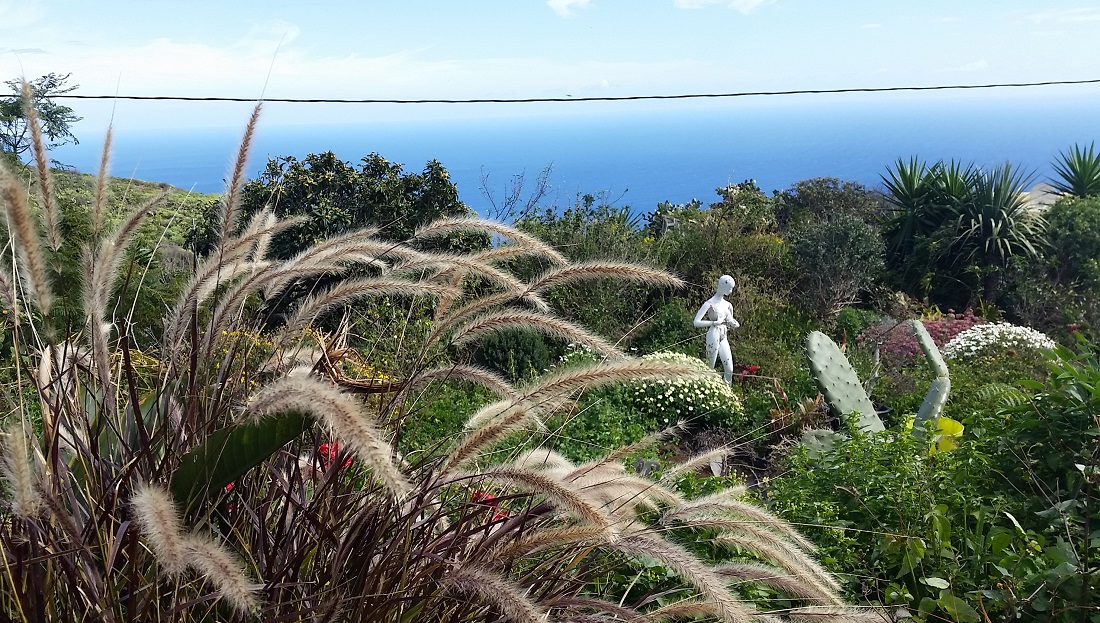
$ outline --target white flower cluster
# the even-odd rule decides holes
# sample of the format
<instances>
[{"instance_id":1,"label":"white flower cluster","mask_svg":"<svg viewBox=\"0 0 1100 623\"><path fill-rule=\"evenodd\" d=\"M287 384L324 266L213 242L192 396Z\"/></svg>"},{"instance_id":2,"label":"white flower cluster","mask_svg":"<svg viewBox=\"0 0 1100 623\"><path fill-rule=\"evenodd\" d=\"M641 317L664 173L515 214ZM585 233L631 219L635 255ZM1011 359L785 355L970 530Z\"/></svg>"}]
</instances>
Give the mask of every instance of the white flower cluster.
<instances>
[{"instance_id":1,"label":"white flower cluster","mask_svg":"<svg viewBox=\"0 0 1100 623\"><path fill-rule=\"evenodd\" d=\"M711 422L727 422L733 417L743 413L743 406L739 398L718 372L714 372L703 377L692 379L663 380L639 382L630 387L635 408L649 413L659 422L670 424L680 419L705 419ZM678 353L659 352L642 357L646 359L689 364L709 371L709 366L701 359Z\"/></svg>"},{"instance_id":2,"label":"white flower cluster","mask_svg":"<svg viewBox=\"0 0 1100 623\"><path fill-rule=\"evenodd\" d=\"M558 363L550 365L552 370L558 367L568 367L572 365L601 361L604 357L589 346L585 344L575 343L571 343L567 345L565 353L559 357Z\"/></svg>"},{"instance_id":3,"label":"white flower cluster","mask_svg":"<svg viewBox=\"0 0 1100 623\"><path fill-rule=\"evenodd\" d=\"M1044 334L1031 328L1005 323L992 323L976 325L960 333L946 344L942 351L943 356L948 359L964 359L984 354L990 354L1011 349L1051 349L1055 347L1054 341Z\"/></svg>"}]
</instances>

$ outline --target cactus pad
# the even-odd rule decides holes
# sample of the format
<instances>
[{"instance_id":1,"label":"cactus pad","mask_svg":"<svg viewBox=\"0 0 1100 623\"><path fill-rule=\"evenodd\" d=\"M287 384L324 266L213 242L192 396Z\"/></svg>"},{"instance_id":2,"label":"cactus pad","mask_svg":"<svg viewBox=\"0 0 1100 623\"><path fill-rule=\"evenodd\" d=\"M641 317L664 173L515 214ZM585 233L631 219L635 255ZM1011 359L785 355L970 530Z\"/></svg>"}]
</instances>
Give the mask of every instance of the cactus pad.
<instances>
[{"instance_id":1,"label":"cactus pad","mask_svg":"<svg viewBox=\"0 0 1100 623\"><path fill-rule=\"evenodd\" d=\"M910 325L914 335L917 340L919 345L925 356L933 373L937 377L944 377L948 376L948 368L938 348L927 331L922 323L918 320L911 320Z\"/></svg>"},{"instance_id":2,"label":"cactus pad","mask_svg":"<svg viewBox=\"0 0 1100 623\"><path fill-rule=\"evenodd\" d=\"M878 416L857 375L842 352L831 338L817 330L807 336L805 344L805 352L812 375L819 389L834 412L841 416L853 413L858 415L857 425L863 432L878 432L884 430L884 425Z\"/></svg>"},{"instance_id":3,"label":"cactus pad","mask_svg":"<svg viewBox=\"0 0 1100 623\"><path fill-rule=\"evenodd\" d=\"M947 366L939 350L920 321L914 320L911 325L914 334L926 358L933 373L936 377L933 381L917 414L914 422L913 433L921 436L925 431L926 422L931 421L934 425L941 415L948 398L951 384Z\"/></svg>"},{"instance_id":4,"label":"cactus pad","mask_svg":"<svg viewBox=\"0 0 1100 623\"><path fill-rule=\"evenodd\" d=\"M945 405L950 391L950 377L944 376L934 379L914 420L913 429L914 434L921 435L925 432L926 422L930 420L935 424L940 416Z\"/></svg>"}]
</instances>

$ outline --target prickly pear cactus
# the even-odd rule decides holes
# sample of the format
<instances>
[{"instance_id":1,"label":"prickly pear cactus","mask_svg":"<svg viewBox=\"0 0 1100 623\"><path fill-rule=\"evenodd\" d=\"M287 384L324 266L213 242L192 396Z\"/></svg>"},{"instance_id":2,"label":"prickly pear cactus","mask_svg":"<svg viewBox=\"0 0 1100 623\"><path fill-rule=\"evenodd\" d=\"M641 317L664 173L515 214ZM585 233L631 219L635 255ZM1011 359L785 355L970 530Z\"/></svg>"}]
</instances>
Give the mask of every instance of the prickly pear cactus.
<instances>
[{"instance_id":1,"label":"prickly pear cactus","mask_svg":"<svg viewBox=\"0 0 1100 623\"><path fill-rule=\"evenodd\" d=\"M878 432L884 430L884 426L877 414L858 377L846 358L831 338L817 330L807 336L804 349L812 375L819 389L834 412L843 415L854 413L858 414L857 426L865 432Z\"/></svg>"},{"instance_id":2,"label":"prickly pear cactus","mask_svg":"<svg viewBox=\"0 0 1100 623\"><path fill-rule=\"evenodd\" d=\"M942 412L948 398L951 384L947 366L939 350L921 322L916 320L910 322L914 334L924 354L935 377L916 416L913 428L914 434L920 435L925 432L926 423L930 421L935 425Z\"/></svg>"}]
</instances>

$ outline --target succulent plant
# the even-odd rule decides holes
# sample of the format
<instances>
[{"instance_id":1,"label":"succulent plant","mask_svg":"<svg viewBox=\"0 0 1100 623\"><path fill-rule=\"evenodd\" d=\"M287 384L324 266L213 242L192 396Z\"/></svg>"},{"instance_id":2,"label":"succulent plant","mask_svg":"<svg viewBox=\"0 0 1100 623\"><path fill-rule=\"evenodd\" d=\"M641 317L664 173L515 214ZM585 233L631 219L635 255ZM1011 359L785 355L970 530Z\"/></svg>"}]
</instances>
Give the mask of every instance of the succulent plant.
<instances>
[{"instance_id":1,"label":"succulent plant","mask_svg":"<svg viewBox=\"0 0 1100 623\"><path fill-rule=\"evenodd\" d=\"M913 428L914 434L922 434L929 420L935 426L949 395L951 384L947 366L939 350L921 322L913 319L910 324L919 345L924 354L935 377L916 416Z\"/></svg>"},{"instance_id":2,"label":"succulent plant","mask_svg":"<svg viewBox=\"0 0 1100 623\"><path fill-rule=\"evenodd\" d=\"M884 426L853 368L833 340L822 332L814 331L807 336L804 348L814 380L832 410L839 415L857 414L857 425L863 432L878 432L884 430Z\"/></svg>"},{"instance_id":3,"label":"succulent plant","mask_svg":"<svg viewBox=\"0 0 1100 623\"><path fill-rule=\"evenodd\" d=\"M832 410L839 415L857 414L857 426L864 432L879 432L885 428L855 371L833 340L823 333L814 331L807 336L804 348L814 380ZM928 421L934 426L941 414L950 392L950 380L946 363L932 339L920 321L912 320L909 324L935 376L915 419L914 434L923 434Z\"/></svg>"}]
</instances>

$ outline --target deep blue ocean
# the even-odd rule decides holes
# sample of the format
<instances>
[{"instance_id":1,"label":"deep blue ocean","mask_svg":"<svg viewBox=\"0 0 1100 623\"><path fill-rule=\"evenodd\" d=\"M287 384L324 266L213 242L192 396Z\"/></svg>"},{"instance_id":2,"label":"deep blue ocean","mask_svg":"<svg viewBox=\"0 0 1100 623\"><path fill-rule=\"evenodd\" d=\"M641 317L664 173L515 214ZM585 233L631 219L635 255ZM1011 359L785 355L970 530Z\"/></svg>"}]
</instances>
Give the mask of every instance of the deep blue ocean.
<instances>
[{"instance_id":1,"label":"deep blue ocean","mask_svg":"<svg viewBox=\"0 0 1100 623\"><path fill-rule=\"evenodd\" d=\"M581 194L604 194L613 204L648 213L661 201L715 200L715 188L752 178L768 192L814 176L831 176L877 186L889 163L915 155L930 161L952 158L985 166L1011 161L1034 173L1037 182L1052 174L1050 162L1073 143L1088 144L1100 138L1100 112L1096 90L1047 93L1003 90L993 93L868 94L861 96L804 96L687 103L675 106L639 102L600 107L599 103L571 104L567 114L494 115L492 110L443 118L437 113L398 121L374 121L366 109L361 118L336 125L322 123L260 125L249 169L254 174L263 168L266 158L330 150L353 164L372 151L403 165L407 172L419 171L429 159L438 159L449 171L464 201L482 213L488 208L482 181L500 202L514 176L524 174L528 190L541 170L550 165L549 190L543 204L569 205ZM167 183L198 192L220 192L244 124L239 129L115 130L111 174ZM89 173L96 169L103 136L80 128L81 145L57 148L52 157Z\"/></svg>"}]
</instances>

